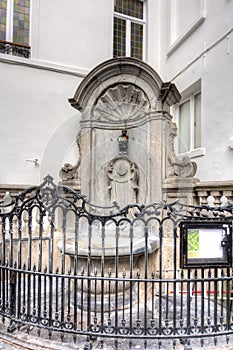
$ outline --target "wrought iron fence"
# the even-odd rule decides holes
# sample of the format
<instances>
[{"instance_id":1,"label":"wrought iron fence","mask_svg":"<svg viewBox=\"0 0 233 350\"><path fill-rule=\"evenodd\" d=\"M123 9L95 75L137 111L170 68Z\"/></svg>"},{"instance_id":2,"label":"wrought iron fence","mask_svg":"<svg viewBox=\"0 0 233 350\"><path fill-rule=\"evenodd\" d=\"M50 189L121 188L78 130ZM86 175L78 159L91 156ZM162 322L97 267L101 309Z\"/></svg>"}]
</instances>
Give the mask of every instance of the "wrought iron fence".
<instances>
[{"instance_id":1,"label":"wrought iron fence","mask_svg":"<svg viewBox=\"0 0 233 350\"><path fill-rule=\"evenodd\" d=\"M31 47L27 45L11 42L3 40L0 40L0 53L2 53L17 56L26 58L30 58Z\"/></svg>"},{"instance_id":2,"label":"wrought iron fence","mask_svg":"<svg viewBox=\"0 0 233 350\"><path fill-rule=\"evenodd\" d=\"M202 260L203 256L198 257L198 246L200 238L196 233L203 223L205 227L225 227L231 243L232 212L233 208L232 204L216 208L205 206L187 206L178 202L170 203L161 202L148 205L130 205L120 211L117 204L107 208L91 205L85 198L68 187L55 185L51 177L47 176L41 185L33 187L1 204L0 316L8 327L8 332L20 331L23 326L29 332L38 336L47 335L51 339L60 337L62 341L78 342L84 337L84 349L91 349L94 342L99 342L101 348L105 343L111 348L132 348L141 342L144 348L162 348L167 340L175 350L177 342L182 342L187 350L197 343L202 345L211 338L215 344L224 341L228 342L233 331L231 308L233 291L232 286L231 247L224 237L213 261ZM187 240L186 222L191 225L190 240ZM211 243L206 251L214 248ZM215 238L217 233L210 230ZM223 251L223 256L217 254Z\"/></svg>"}]
</instances>

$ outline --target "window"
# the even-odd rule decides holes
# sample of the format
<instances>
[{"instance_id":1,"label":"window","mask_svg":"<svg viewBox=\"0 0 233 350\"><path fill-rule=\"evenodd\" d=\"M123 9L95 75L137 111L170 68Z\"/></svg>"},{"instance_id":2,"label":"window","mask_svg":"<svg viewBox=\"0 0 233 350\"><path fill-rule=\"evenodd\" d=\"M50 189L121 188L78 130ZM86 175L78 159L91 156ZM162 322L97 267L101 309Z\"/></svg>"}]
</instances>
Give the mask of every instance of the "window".
<instances>
[{"instance_id":1,"label":"window","mask_svg":"<svg viewBox=\"0 0 233 350\"><path fill-rule=\"evenodd\" d=\"M201 147L201 92L192 95L182 103L179 107L179 153L183 153L188 152Z\"/></svg>"},{"instance_id":2,"label":"window","mask_svg":"<svg viewBox=\"0 0 233 350\"><path fill-rule=\"evenodd\" d=\"M29 38L30 14L30 0L0 0L0 52L3 53L12 54L18 56L29 57L30 53Z\"/></svg>"},{"instance_id":3,"label":"window","mask_svg":"<svg viewBox=\"0 0 233 350\"><path fill-rule=\"evenodd\" d=\"M145 45L144 41L145 33L145 6L144 1L140 0L114 0L114 27L113 36L114 34L113 43L113 57L126 56L141 59L141 61L144 57Z\"/></svg>"}]
</instances>

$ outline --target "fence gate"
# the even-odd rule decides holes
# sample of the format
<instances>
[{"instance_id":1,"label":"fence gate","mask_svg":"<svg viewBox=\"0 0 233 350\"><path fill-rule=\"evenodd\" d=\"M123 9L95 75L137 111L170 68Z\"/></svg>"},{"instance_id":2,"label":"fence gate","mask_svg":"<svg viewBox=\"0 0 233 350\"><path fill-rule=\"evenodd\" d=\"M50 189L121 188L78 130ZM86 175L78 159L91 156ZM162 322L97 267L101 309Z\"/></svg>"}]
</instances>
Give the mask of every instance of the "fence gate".
<instances>
[{"instance_id":1,"label":"fence gate","mask_svg":"<svg viewBox=\"0 0 233 350\"><path fill-rule=\"evenodd\" d=\"M1 244L0 281L0 315L9 332L19 332L23 329L35 336L75 343L79 349L81 343L84 349L98 348L127 349L139 348L150 349L176 348L176 345L182 343L185 349L229 342L233 329L231 310L232 298L232 204L223 207L213 208L206 206L187 206L180 203L153 203L149 205L130 205L121 210L116 206L102 208L89 204L83 196L64 186L56 186L48 175L40 186L32 187L1 206Z\"/></svg>"}]
</instances>

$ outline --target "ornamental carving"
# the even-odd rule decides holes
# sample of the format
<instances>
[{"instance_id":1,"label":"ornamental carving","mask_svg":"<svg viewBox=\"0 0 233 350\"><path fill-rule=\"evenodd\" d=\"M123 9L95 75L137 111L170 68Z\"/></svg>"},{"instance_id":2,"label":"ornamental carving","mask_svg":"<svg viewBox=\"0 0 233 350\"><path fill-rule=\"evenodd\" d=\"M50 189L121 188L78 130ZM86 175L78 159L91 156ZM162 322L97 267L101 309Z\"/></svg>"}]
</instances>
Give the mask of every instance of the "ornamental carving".
<instances>
[{"instance_id":1,"label":"ornamental carving","mask_svg":"<svg viewBox=\"0 0 233 350\"><path fill-rule=\"evenodd\" d=\"M69 163L65 163L61 169L59 174L62 181L68 181L74 179L76 177L78 166L79 168L80 161L79 161L74 165L73 165Z\"/></svg>"},{"instance_id":2,"label":"ornamental carving","mask_svg":"<svg viewBox=\"0 0 233 350\"><path fill-rule=\"evenodd\" d=\"M139 170L137 164L133 162L126 157L120 157L112 160L108 165L107 171L107 175L109 180L109 185L108 187L110 192L110 196L111 202L116 202L121 208L129 204L138 202L138 198L137 198L139 186Z\"/></svg>"},{"instance_id":3,"label":"ornamental carving","mask_svg":"<svg viewBox=\"0 0 233 350\"><path fill-rule=\"evenodd\" d=\"M78 147L78 158L77 162L73 165L69 163L65 163L61 169L59 173L59 175L61 179L63 182L66 181L72 180L76 178L78 178L78 171L80 166L81 160L81 149L80 142L81 134L80 132L77 136L76 142Z\"/></svg>"},{"instance_id":4,"label":"ornamental carving","mask_svg":"<svg viewBox=\"0 0 233 350\"><path fill-rule=\"evenodd\" d=\"M168 169L168 177L178 176L179 177L193 177L196 173L197 169L197 165L195 162L191 162L188 156L183 156L178 158L175 154L174 145L174 140L177 135L177 128L176 123L170 123L169 143L171 148L171 152L169 157L168 155L168 160L169 164Z\"/></svg>"},{"instance_id":5,"label":"ornamental carving","mask_svg":"<svg viewBox=\"0 0 233 350\"><path fill-rule=\"evenodd\" d=\"M93 116L95 120L106 121L116 121L114 122L132 120L136 119L144 114L149 111L150 105L149 101L147 97L143 91L132 84L118 84L117 86L111 87L102 95L98 99L95 107L93 111Z\"/></svg>"}]
</instances>

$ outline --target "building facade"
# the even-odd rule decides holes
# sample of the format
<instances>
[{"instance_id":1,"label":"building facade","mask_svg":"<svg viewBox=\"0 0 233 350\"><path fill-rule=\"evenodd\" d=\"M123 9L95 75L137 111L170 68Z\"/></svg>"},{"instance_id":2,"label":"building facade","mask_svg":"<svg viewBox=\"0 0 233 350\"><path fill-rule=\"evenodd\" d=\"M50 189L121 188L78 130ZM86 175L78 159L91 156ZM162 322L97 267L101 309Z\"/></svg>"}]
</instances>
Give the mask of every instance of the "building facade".
<instances>
[{"instance_id":1,"label":"building facade","mask_svg":"<svg viewBox=\"0 0 233 350\"><path fill-rule=\"evenodd\" d=\"M70 106L68 99L72 97L77 87L88 73L98 65L111 58L121 56L131 56L146 62L159 74L163 81L170 81L176 85L182 97L181 101L172 107L171 113L178 128L178 135L175 146L177 154L187 155L198 164L197 177L203 182L221 181L228 182L232 180L233 161L233 101L232 97L233 85L233 3L229 0L159 0L129 1L127 6L124 2L111 0L70 0L65 2L60 0L0 0L0 48L1 124L0 133L1 147L0 158L1 164L0 183L5 185L32 184L39 184L46 175L50 174L59 182L59 172L65 162L74 164L78 153L76 138L79 131L81 113Z\"/></svg>"}]
</instances>

